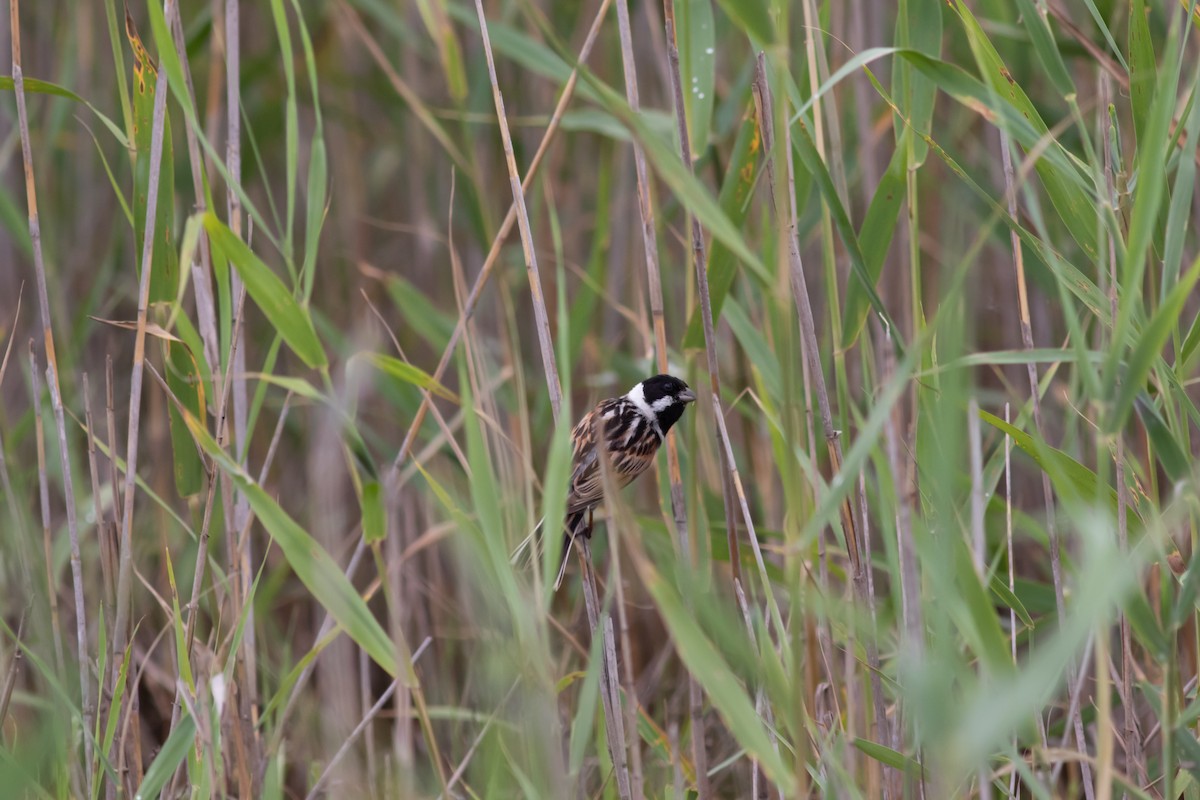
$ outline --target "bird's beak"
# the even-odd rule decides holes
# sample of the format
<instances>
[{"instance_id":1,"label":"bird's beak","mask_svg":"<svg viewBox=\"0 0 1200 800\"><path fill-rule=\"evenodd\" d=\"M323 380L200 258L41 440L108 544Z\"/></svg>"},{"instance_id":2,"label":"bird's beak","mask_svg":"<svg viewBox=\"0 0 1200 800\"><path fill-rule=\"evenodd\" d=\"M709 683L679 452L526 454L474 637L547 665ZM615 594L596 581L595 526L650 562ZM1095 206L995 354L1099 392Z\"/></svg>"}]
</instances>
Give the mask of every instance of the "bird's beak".
<instances>
[{"instance_id":1,"label":"bird's beak","mask_svg":"<svg viewBox=\"0 0 1200 800\"><path fill-rule=\"evenodd\" d=\"M696 401L696 394L690 389L686 389L676 396L677 398L685 403Z\"/></svg>"}]
</instances>

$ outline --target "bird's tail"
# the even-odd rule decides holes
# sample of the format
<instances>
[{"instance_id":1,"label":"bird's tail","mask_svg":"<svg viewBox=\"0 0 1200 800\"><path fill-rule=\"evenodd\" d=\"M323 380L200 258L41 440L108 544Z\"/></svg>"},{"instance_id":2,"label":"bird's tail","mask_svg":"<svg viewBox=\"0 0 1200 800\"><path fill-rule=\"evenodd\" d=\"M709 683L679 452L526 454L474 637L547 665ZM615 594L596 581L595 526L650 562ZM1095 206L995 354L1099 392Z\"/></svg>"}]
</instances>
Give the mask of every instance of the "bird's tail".
<instances>
[{"instance_id":1,"label":"bird's tail","mask_svg":"<svg viewBox=\"0 0 1200 800\"><path fill-rule=\"evenodd\" d=\"M558 590L562 582L575 537L581 534L586 536L590 534L586 526L587 509L569 515L564 526L564 542L558 571L554 585L554 591Z\"/></svg>"}]
</instances>

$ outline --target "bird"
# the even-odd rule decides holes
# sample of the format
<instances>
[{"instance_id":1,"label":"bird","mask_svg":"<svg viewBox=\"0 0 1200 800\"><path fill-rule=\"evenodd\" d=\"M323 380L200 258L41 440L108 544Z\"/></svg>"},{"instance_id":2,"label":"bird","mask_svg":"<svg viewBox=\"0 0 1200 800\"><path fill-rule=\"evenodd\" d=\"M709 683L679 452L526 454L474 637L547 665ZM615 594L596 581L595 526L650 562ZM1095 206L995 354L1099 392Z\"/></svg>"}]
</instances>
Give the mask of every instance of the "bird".
<instances>
[{"instance_id":1,"label":"bird","mask_svg":"<svg viewBox=\"0 0 1200 800\"><path fill-rule=\"evenodd\" d=\"M564 525L564 546L554 589L558 589L562 581L572 543L577 535L591 536L590 514L604 499L605 480L601 468L602 449L607 451L612 481L618 488L623 488L652 466L657 452L669 431L681 417L688 404L695 401L696 395L683 380L668 374L658 374L637 383L625 395L601 401L572 428L572 469L568 489ZM541 521L514 555L514 559L542 526Z\"/></svg>"}]
</instances>

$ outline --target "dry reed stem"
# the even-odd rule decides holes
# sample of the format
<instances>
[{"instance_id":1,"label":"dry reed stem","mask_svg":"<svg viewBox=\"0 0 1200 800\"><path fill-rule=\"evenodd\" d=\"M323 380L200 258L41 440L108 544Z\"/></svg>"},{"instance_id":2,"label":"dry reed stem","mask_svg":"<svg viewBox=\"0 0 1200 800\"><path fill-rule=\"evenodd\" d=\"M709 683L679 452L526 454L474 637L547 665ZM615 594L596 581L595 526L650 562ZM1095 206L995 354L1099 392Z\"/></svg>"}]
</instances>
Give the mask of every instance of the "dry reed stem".
<instances>
[{"instance_id":1,"label":"dry reed stem","mask_svg":"<svg viewBox=\"0 0 1200 800\"><path fill-rule=\"evenodd\" d=\"M911 503L915 489L911 481L911 474L901 460L902 447L898 427L902 412L898 402L884 422L885 453L896 496L896 543L900 577L901 613L905 643L919 654L923 649L923 625L919 596L920 576L915 556L915 545L911 525L912 514ZM881 384L886 386L892 382L895 372L895 353L890 336L876 320L879 359L881 363ZM883 707L882 688L878 670L872 669L871 674L878 734L882 738L886 732L887 725ZM893 750L902 748L899 712L890 739ZM874 595L873 577L868 569L868 589L870 596ZM898 774L891 774L892 781L899 785L904 778ZM890 795L894 786L885 783L884 795ZM872 620L875 621L875 604L871 603ZM869 647L875 649L874 657L878 658L875 643L869 643ZM869 563L870 549L865 552Z\"/></svg>"},{"instance_id":2,"label":"dry reed stem","mask_svg":"<svg viewBox=\"0 0 1200 800\"><path fill-rule=\"evenodd\" d=\"M28 357L30 369L32 397L32 406L34 413L40 508L42 520L43 546L52 637L55 657L56 675L62 677L65 673L65 663L62 645L58 600L53 571L51 519L46 461L45 438L41 399L42 389L34 341L30 339L28 343Z\"/></svg>"},{"instance_id":3,"label":"dry reed stem","mask_svg":"<svg viewBox=\"0 0 1200 800\"><path fill-rule=\"evenodd\" d=\"M716 349L717 345L707 275L707 254L703 231L698 217L689 213L691 250L704 337L707 366L714 417L722 424L724 414L720 393L719 366ZM693 159L686 118L676 29L674 0L663 0L664 18L671 90L681 158L686 169L693 170ZM710 796L705 745L702 692L698 682L689 678L690 711L692 726L693 757L696 769L698 799L705 800ZM741 580L733 492L733 466L724 450L718 448L721 475L723 504L733 579ZM696 555L694 551L692 555L694 566ZM699 544L693 543L693 552Z\"/></svg>"},{"instance_id":4,"label":"dry reed stem","mask_svg":"<svg viewBox=\"0 0 1200 800\"><path fill-rule=\"evenodd\" d=\"M30 604L27 602L22 610L13 642L14 646L12 658L6 670L4 682L0 692L0 729L4 729L9 707L23 658L22 640L27 612Z\"/></svg>"},{"instance_id":5,"label":"dry reed stem","mask_svg":"<svg viewBox=\"0 0 1200 800\"><path fill-rule=\"evenodd\" d=\"M226 67L226 153L228 221L234 235L251 245L251 235L243 235L241 201L238 190L242 183L240 64L240 0L225 0L224 22ZM222 482L224 508L230 509L228 501L232 494L232 514L225 514L225 537L230 588L230 618L239 619L251 587L252 558L250 537L237 537L236 532L249 525L250 511L248 498L226 477ZM256 631L253 615L249 613L242 646L234 656L240 680L235 683L238 713L236 724L251 750L251 760L257 760L262 743L252 719L256 712ZM233 432L231 449L234 461L243 467L247 464L249 403L246 376L246 347L234 348L232 344L225 382L232 382ZM230 270L230 297L244 297L244 287L238 271ZM245 323L240 310L233 320L234 329ZM182 51L179 58L186 59L186 51Z\"/></svg>"},{"instance_id":6,"label":"dry reed stem","mask_svg":"<svg viewBox=\"0 0 1200 800\"><path fill-rule=\"evenodd\" d=\"M105 532L98 464L96 454L95 435L91 403L89 376L86 371L82 373L85 420L88 443L88 461L93 500L93 513L96 521L101 567L102 593L106 616L111 617L115 586L113 580L113 555L109 546L109 538ZM101 676L101 686L99 699L103 701L103 676Z\"/></svg>"},{"instance_id":7,"label":"dry reed stem","mask_svg":"<svg viewBox=\"0 0 1200 800\"><path fill-rule=\"evenodd\" d=\"M400 683L400 679L395 679L381 695L375 703L366 713L334 755L326 763L322 772L306 796L306 800L315 800L324 784L332 774L333 770L384 707L391 698ZM410 664L414 665L432 641L432 637L427 637L411 656Z\"/></svg>"},{"instance_id":8,"label":"dry reed stem","mask_svg":"<svg viewBox=\"0 0 1200 800\"><path fill-rule=\"evenodd\" d=\"M644 148L636 137L632 137L643 247L656 353L657 370L661 373L669 372L668 355L659 257L656 234L653 189L647 168ZM667 440L667 461L672 513L681 554L690 554L687 511L677 445L673 436ZM633 114L640 114L640 101L627 0L617 0L617 17L627 101Z\"/></svg>"},{"instance_id":9,"label":"dry reed stem","mask_svg":"<svg viewBox=\"0 0 1200 800\"><path fill-rule=\"evenodd\" d=\"M1041 474L1042 490L1050 548L1050 557L1057 616L1060 626L1066 617L1061 559L1061 545L1056 523L1053 493L1049 473L1042 469ZM1010 242L1013 254L1016 277L1022 346L1027 351L1034 349L1034 345L1022 249L1016 229L1010 229ZM1009 217L1017 219L1015 182L1008 133L1000 128L1000 145ZM1037 364L1030 360L1027 369L1035 428L1041 441L1048 443L1042 418ZM1086 752L1086 741L1078 708L1078 698L1074 693L1076 667L1073 663L1068 670L1067 686L1070 693L1071 722L1080 752ZM1094 800L1094 788L1088 764L1081 761L1080 766L1087 800Z\"/></svg>"},{"instance_id":10,"label":"dry reed stem","mask_svg":"<svg viewBox=\"0 0 1200 800\"><path fill-rule=\"evenodd\" d=\"M1127 762L1133 765L1132 771L1126 765L1126 771L1143 787L1146 783L1146 769L1141 738L1138 729L1133 690L1134 670L1130 621L1122 609L1118 614L1121 649L1121 667L1118 688L1123 708L1123 740ZM1113 177L1112 150L1108 113L1112 92L1110 78L1102 71L1099 81L1100 101L1097 105L1097 124L1101 130L1106 192L1105 202L1115 214L1118 209ZM1118 433L1115 443L1115 479L1118 503L1117 514L1118 545L1123 552L1128 550L1128 492L1125 481L1125 450L1123 437ZM1107 235L1107 246L1109 261L1109 293L1111 318L1116 321L1118 314L1118 269L1115 244L1111 231Z\"/></svg>"},{"instance_id":11,"label":"dry reed stem","mask_svg":"<svg viewBox=\"0 0 1200 800\"><path fill-rule=\"evenodd\" d=\"M10 26L13 88L16 96L24 173L29 230L35 270L43 349L47 365L47 378L59 447L64 498L70 547L70 560L76 616L76 634L83 722L86 731L92 731L95 712L90 699L90 677L86 623L86 612L73 479L50 311L35 180L22 65L19 0L10 0ZM91 738L85 733L83 738L88 768L84 770L86 787L90 797L92 789L92 775L90 767L93 758ZM51 584L48 591L55 594L55 586Z\"/></svg>"},{"instance_id":12,"label":"dry reed stem","mask_svg":"<svg viewBox=\"0 0 1200 800\"><path fill-rule=\"evenodd\" d=\"M969 464L971 483L970 505L971 513L971 548L973 564L981 580L986 577L986 547L984 514L985 508L982 469L982 450L978 400L972 396L968 402L967 413Z\"/></svg>"},{"instance_id":13,"label":"dry reed stem","mask_svg":"<svg viewBox=\"0 0 1200 800\"><path fill-rule=\"evenodd\" d=\"M112 493L112 505L110 523L112 542L116 545L122 523L122 503L120 477L120 471L118 465L116 424L115 416L114 378L113 360L111 354L106 354L105 373L105 401L106 429L109 445L108 457L109 463L109 471Z\"/></svg>"},{"instance_id":14,"label":"dry reed stem","mask_svg":"<svg viewBox=\"0 0 1200 800\"><path fill-rule=\"evenodd\" d=\"M166 69L159 69L156 82L146 208L138 300L134 354L131 373L123 510L120 538L116 620L114 628L112 668L117 671L121 662L120 656L127 643L132 591L132 526L136 495L136 480L140 431L142 388L144 372L146 330L151 268L156 226L156 214L161 172L167 89ZM168 17L173 13L174 0L165 0L165 12ZM111 445L115 460L116 441Z\"/></svg>"},{"instance_id":15,"label":"dry reed stem","mask_svg":"<svg viewBox=\"0 0 1200 800\"><path fill-rule=\"evenodd\" d=\"M1108 627L1103 623L1099 623L1095 643L1096 650L1094 659L1096 710L1095 724L1097 736L1096 748L1097 784L1097 800L1112 800L1112 784L1114 772L1114 727L1112 717L1112 704L1109 668L1109 656Z\"/></svg>"},{"instance_id":16,"label":"dry reed stem","mask_svg":"<svg viewBox=\"0 0 1200 800\"><path fill-rule=\"evenodd\" d=\"M654 199L643 147L635 136L632 140L634 156L643 247L655 344L657 369L662 373L669 372L660 266L655 227ZM687 512L677 443L674 437L669 437L667 443L667 462L672 514L681 558L691 560L693 551L690 539ZM634 115L640 112L640 100L627 0L617 0L618 28L627 101ZM689 696L696 697L699 691L696 679L688 672ZM731 541L730 561L736 571L740 568ZM702 730L703 720L692 716L693 730ZM729 534L731 540L735 537L735 531L730 527Z\"/></svg>"},{"instance_id":17,"label":"dry reed stem","mask_svg":"<svg viewBox=\"0 0 1200 800\"><path fill-rule=\"evenodd\" d=\"M814 319L800 252L795 213L777 206L774 189L776 185L774 157L773 102L766 78L765 54L759 53L759 74L763 77L757 84L756 96L762 106L760 113L761 126L771 202L782 228L788 231L788 251L791 288L800 319L800 331L822 422L823 433L830 456L830 480L839 474L842 458L840 431L835 430L820 354ZM851 502L848 498L842 505L842 513L846 548L856 582L863 568L858 550ZM793 185L790 152L790 133L785 126L782 146L787 160L789 188Z\"/></svg>"},{"instance_id":18,"label":"dry reed stem","mask_svg":"<svg viewBox=\"0 0 1200 800\"><path fill-rule=\"evenodd\" d=\"M201 227L198 242L199 260L191 265L192 283L195 294L197 325L204 348L205 359L214 373L220 371L219 342L212 286L211 254L207 231ZM184 126L190 170L192 176L195 214L202 215L207 211L207 196L204 186L204 173L199 142L195 127L189 124ZM193 109L197 108L195 93L181 17L177 10L167 22L171 25L174 44L181 65L189 103ZM222 479L228 480L228 476L222 475ZM247 620L247 625L252 625L251 620Z\"/></svg>"},{"instance_id":19,"label":"dry reed stem","mask_svg":"<svg viewBox=\"0 0 1200 800\"><path fill-rule=\"evenodd\" d=\"M554 419L557 424L561 413L562 401L562 391L541 283L536 253L519 171L517 167L502 95L498 82L486 19L481 0L475 0L481 35L511 188L528 276L535 323Z\"/></svg>"},{"instance_id":20,"label":"dry reed stem","mask_svg":"<svg viewBox=\"0 0 1200 800\"><path fill-rule=\"evenodd\" d=\"M602 637L601 696L605 719L608 745L613 764L619 797L623 800L629 800L631 793L624 725L619 692L615 647L611 616L601 609L596 587L589 536L574 536L574 540L580 556L586 611L593 636L598 634Z\"/></svg>"},{"instance_id":21,"label":"dry reed stem","mask_svg":"<svg viewBox=\"0 0 1200 800\"><path fill-rule=\"evenodd\" d=\"M21 590L28 603L34 596L32 577L32 559L28 550L28 529L23 515L20 510L23 504L18 502L11 481L6 459L3 438L0 435L0 480L16 537L15 554L18 565ZM18 304L3 357L0 361L0 386L2 383L16 338L15 333L20 317L21 299L18 295ZM4 719L0 714L0 725Z\"/></svg>"},{"instance_id":22,"label":"dry reed stem","mask_svg":"<svg viewBox=\"0 0 1200 800\"><path fill-rule=\"evenodd\" d=\"M480 272L477 276L441 357L432 375L432 380L440 382L454 354L468 322L474 313L483 289L499 259L500 250L516 221L517 211L515 201L510 207L494 238ZM574 93L578 78L578 69L574 68L569 76L540 143L530 163L521 187L523 192L528 190L560 125L562 117ZM409 454L432 401L432 393L426 390L412 422L390 469L386 489L390 493L395 492L399 469ZM612 0L603 0L580 51L578 62L583 64L590 54L599 32L602 20ZM358 26L357 31L365 43L372 41L357 19L353 17ZM391 69L381 57L375 60L386 71Z\"/></svg>"},{"instance_id":23,"label":"dry reed stem","mask_svg":"<svg viewBox=\"0 0 1200 800\"><path fill-rule=\"evenodd\" d=\"M689 213L690 242L705 343L705 350L714 414L720 416L724 413L720 397L720 380L717 347L707 275L707 248L701 223L698 217ZM693 156L686 118L676 29L674 0L664 0L664 17L671 89L681 158L686 169L693 170ZM719 458L721 464L723 499L733 578L741 579L740 563L736 556L736 526L730 469L723 453ZM701 792L700 800L704 800L705 792Z\"/></svg>"},{"instance_id":24,"label":"dry reed stem","mask_svg":"<svg viewBox=\"0 0 1200 800\"><path fill-rule=\"evenodd\" d=\"M474 754L484 739L499 714L521 683L521 679L516 679L502 699L482 726L455 770L450 776L443 793L438 796L438 800L442 800L450 796L449 793L461 778L472 760Z\"/></svg>"},{"instance_id":25,"label":"dry reed stem","mask_svg":"<svg viewBox=\"0 0 1200 800\"><path fill-rule=\"evenodd\" d=\"M781 230L787 231L790 283L799 318L804 353L822 421L823 432L830 459L830 481L840 475L842 456L839 432L834 429L814 321L801 259L794 207L781 208L776 200L778 188L775 157L776 145L774 132L775 110L766 71L765 53L759 53L754 89L766 162L768 193ZM851 500L848 495L841 507L844 538L852 571L852 581L856 595L874 612L873 594L868 590L866 570L859 553L858 529L854 522ZM791 161L790 133L785 126L780 144L786 158L788 197L794 197L794 180ZM879 735L885 730L886 720L883 713L879 682L876 678L873 682L875 705L875 722ZM868 643L869 674L876 677L880 666L874 636Z\"/></svg>"},{"instance_id":26,"label":"dry reed stem","mask_svg":"<svg viewBox=\"0 0 1200 800\"><path fill-rule=\"evenodd\" d=\"M720 443L730 468L730 473L737 499L747 530L747 536L751 545L769 612L769 619L775 627L776 633L782 640L786 635L786 630L768 575L763 554L749 507L749 503L736 464L731 441L723 415L716 418ZM741 587L741 579L734 578L735 586Z\"/></svg>"},{"instance_id":27,"label":"dry reed stem","mask_svg":"<svg viewBox=\"0 0 1200 800\"><path fill-rule=\"evenodd\" d=\"M625 696L624 709L625 713L624 726L629 735L628 740L632 800L644 800L644 777L637 723L639 705L632 659L632 649L620 562L619 535L614 531L610 536L610 567L615 594L614 599L617 608L621 653L621 675Z\"/></svg>"},{"instance_id":28,"label":"dry reed stem","mask_svg":"<svg viewBox=\"0 0 1200 800\"><path fill-rule=\"evenodd\" d=\"M191 658L194 644L196 620L199 610L199 601L208 560L208 545L219 472L216 455L209 458L209 484L198 539L197 553L191 593L187 604L188 614L185 629L185 653L187 658ZM216 417L216 440L218 448L222 449L226 446L227 414L233 381L227 378L222 382ZM230 363L238 350L242 325L237 323L243 318L246 295L244 285L240 291L230 345Z\"/></svg>"},{"instance_id":29,"label":"dry reed stem","mask_svg":"<svg viewBox=\"0 0 1200 800\"><path fill-rule=\"evenodd\" d=\"M1015 592L1015 573L1013 547L1012 500L1011 459L1012 437L1006 434L1004 438L1005 513L1005 523L1008 569L1008 587L1011 592ZM1009 615L1011 655L1014 667L1017 663L1017 621L1015 609L1010 607ZM1010 796L1015 796L1017 777L1015 771L1010 778L1009 789ZM1010 424L1010 407L1007 401L1004 406L1004 417L1006 424ZM1013 751L1017 751L1018 739L1014 733L1012 744Z\"/></svg>"},{"instance_id":30,"label":"dry reed stem","mask_svg":"<svg viewBox=\"0 0 1200 800\"><path fill-rule=\"evenodd\" d=\"M969 463L969 471L971 484L970 499L971 515L971 549L973 565L981 582L986 580L985 526L982 451L979 409L977 399L973 396L968 400L967 413ZM988 763L979 765L978 774L978 795L981 800L992 800L992 787ZM982 680L988 680L981 663L977 666L977 670Z\"/></svg>"},{"instance_id":31,"label":"dry reed stem","mask_svg":"<svg viewBox=\"0 0 1200 800\"><path fill-rule=\"evenodd\" d=\"M209 458L208 471L208 490L203 511L201 528L198 535L196 560L191 591L186 605L187 613L184 636L184 657L191 661L193 653L196 622L199 611L199 602L208 561L208 554L212 515L218 478L223 472L218 469L216 456ZM225 445L227 425L226 417L232 382L227 375L221 386L217 412L216 441L219 448L223 449ZM238 349L246 292L244 285L240 290L230 343L230 364ZM179 701L183 698L182 686L176 690L176 701L173 705L171 729L179 722L181 710ZM164 381L158 378L164 392L179 409L181 414L187 412ZM214 381L218 379L219 366L213 370ZM151 364L150 371L157 377L157 373ZM176 773L176 780L180 773Z\"/></svg>"}]
</instances>

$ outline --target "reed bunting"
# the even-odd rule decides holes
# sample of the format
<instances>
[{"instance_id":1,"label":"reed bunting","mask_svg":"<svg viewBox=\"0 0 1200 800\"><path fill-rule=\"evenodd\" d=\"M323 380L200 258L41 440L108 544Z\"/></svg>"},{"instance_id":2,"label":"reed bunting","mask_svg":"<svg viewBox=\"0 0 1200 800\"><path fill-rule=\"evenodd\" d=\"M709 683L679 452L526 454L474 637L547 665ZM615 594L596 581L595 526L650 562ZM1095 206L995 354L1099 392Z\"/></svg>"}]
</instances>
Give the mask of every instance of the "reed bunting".
<instances>
[{"instance_id":1,"label":"reed bunting","mask_svg":"<svg viewBox=\"0 0 1200 800\"><path fill-rule=\"evenodd\" d=\"M671 428L680 418L688 404L696 400L694 392L681 380L669 375L661 374L641 381L623 396L602 401L583 417L571 432L573 450L572 471L568 491L564 529L565 540L555 590L561 584L573 540L578 535L591 536L590 513L603 501L605 483L601 470L601 445L607 452L613 481L618 488L626 486L653 465L657 451Z\"/></svg>"}]
</instances>

